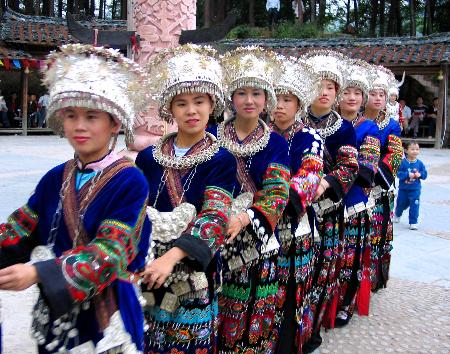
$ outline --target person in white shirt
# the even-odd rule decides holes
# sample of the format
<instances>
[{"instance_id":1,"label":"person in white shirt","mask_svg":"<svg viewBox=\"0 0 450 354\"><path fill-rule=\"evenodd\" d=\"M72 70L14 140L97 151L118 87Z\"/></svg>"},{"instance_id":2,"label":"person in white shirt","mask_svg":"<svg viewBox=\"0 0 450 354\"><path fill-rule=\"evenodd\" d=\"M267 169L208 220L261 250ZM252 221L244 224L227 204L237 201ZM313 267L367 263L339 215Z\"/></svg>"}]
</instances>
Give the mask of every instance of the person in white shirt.
<instances>
[{"instance_id":1,"label":"person in white shirt","mask_svg":"<svg viewBox=\"0 0 450 354\"><path fill-rule=\"evenodd\" d=\"M266 3L266 9L268 13L269 17L269 26L271 30L273 30L278 14L280 10L280 1L278 0L267 0Z\"/></svg>"},{"instance_id":2,"label":"person in white shirt","mask_svg":"<svg viewBox=\"0 0 450 354\"><path fill-rule=\"evenodd\" d=\"M44 95L39 98L38 105L38 127L41 128L43 127L45 120L46 113L49 100L49 96L46 92Z\"/></svg>"},{"instance_id":3,"label":"person in white shirt","mask_svg":"<svg viewBox=\"0 0 450 354\"><path fill-rule=\"evenodd\" d=\"M411 118L412 113L411 112L411 108L406 105L406 101L403 99L402 98L399 102L403 120L403 131L407 133L410 118Z\"/></svg>"}]
</instances>

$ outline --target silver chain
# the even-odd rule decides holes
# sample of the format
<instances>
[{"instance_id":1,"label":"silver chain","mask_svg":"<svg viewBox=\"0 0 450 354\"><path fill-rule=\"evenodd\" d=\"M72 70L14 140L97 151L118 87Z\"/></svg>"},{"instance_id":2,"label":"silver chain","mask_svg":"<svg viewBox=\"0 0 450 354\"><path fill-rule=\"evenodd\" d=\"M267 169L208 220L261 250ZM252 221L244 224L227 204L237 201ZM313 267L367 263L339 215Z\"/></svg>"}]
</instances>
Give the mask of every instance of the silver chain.
<instances>
[{"instance_id":1,"label":"silver chain","mask_svg":"<svg viewBox=\"0 0 450 354\"><path fill-rule=\"evenodd\" d=\"M57 232L59 227L62 214L62 208L65 197L70 184L70 181L76 169L76 162L71 171L66 179L63 183L60 190L59 195L59 199L57 208L53 216L49 233L49 236L47 240L47 246L51 249L53 249L56 240Z\"/></svg>"}]
</instances>

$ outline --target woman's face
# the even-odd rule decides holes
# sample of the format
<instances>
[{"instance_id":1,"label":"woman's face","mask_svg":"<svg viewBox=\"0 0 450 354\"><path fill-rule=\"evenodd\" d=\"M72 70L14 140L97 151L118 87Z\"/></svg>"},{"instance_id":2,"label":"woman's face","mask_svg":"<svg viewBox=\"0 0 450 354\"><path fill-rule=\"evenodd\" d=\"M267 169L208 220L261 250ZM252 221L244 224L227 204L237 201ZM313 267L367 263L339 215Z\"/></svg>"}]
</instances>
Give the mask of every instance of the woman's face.
<instances>
[{"instance_id":1,"label":"woman's face","mask_svg":"<svg viewBox=\"0 0 450 354\"><path fill-rule=\"evenodd\" d=\"M286 94L281 94L277 95L277 104L275 108L272 112L272 116L276 124L282 124L293 123L295 119L296 114L299 109L299 102L298 98L294 95L290 93Z\"/></svg>"},{"instance_id":2,"label":"woman's face","mask_svg":"<svg viewBox=\"0 0 450 354\"><path fill-rule=\"evenodd\" d=\"M362 90L356 87L349 87L344 90L342 95L342 99L339 104L342 112L349 113L353 114L358 112L363 102L363 94Z\"/></svg>"},{"instance_id":3,"label":"woman's face","mask_svg":"<svg viewBox=\"0 0 450 354\"><path fill-rule=\"evenodd\" d=\"M120 128L120 124L114 121L108 113L104 111L78 107L69 107L62 110L61 114L63 121L63 126L65 135L78 156L83 163L95 161L100 159L108 153L110 141L113 134L117 134Z\"/></svg>"},{"instance_id":4,"label":"woman's face","mask_svg":"<svg viewBox=\"0 0 450 354\"><path fill-rule=\"evenodd\" d=\"M172 99L170 108L173 116L178 126L178 131L191 135L196 135L205 131L209 118L210 114L212 114L214 107L211 99L209 95L205 93L186 93L184 94L179 94Z\"/></svg>"},{"instance_id":5,"label":"woman's face","mask_svg":"<svg viewBox=\"0 0 450 354\"><path fill-rule=\"evenodd\" d=\"M380 111L385 108L386 104L386 95L383 89L376 89L375 90L371 90L369 93L368 101L366 107L366 109L378 111Z\"/></svg>"},{"instance_id":6,"label":"woman's face","mask_svg":"<svg viewBox=\"0 0 450 354\"><path fill-rule=\"evenodd\" d=\"M321 81L320 89L320 93L318 97L316 97L312 104L312 106L321 111L331 110L336 98L337 92L336 83L331 80L325 80L325 79Z\"/></svg>"},{"instance_id":7,"label":"woman's face","mask_svg":"<svg viewBox=\"0 0 450 354\"><path fill-rule=\"evenodd\" d=\"M265 107L266 103L266 99L265 90L251 87L242 87L235 90L232 96L232 102L234 107L236 111L236 115L238 118L251 120L252 119L258 119L260 114L262 113Z\"/></svg>"}]
</instances>

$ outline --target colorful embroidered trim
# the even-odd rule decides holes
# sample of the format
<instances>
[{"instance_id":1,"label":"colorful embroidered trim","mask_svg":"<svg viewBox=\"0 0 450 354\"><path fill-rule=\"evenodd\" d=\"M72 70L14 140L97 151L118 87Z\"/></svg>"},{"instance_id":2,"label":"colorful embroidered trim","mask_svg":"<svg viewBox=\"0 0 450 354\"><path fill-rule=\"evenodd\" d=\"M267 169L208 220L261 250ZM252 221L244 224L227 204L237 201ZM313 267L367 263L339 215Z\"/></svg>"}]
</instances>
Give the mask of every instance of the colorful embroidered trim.
<instances>
[{"instance_id":1,"label":"colorful embroidered trim","mask_svg":"<svg viewBox=\"0 0 450 354\"><path fill-rule=\"evenodd\" d=\"M344 193L347 193L354 181L358 173L359 168L358 161L358 153L355 147L347 145L340 147L337 153L336 164L334 168L328 175L334 177L341 186Z\"/></svg>"},{"instance_id":2,"label":"colorful embroidered trim","mask_svg":"<svg viewBox=\"0 0 450 354\"><path fill-rule=\"evenodd\" d=\"M380 156L380 142L377 138L370 136L366 136L363 142L360 147L358 156L359 164L367 168L376 173L378 167L378 163Z\"/></svg>"},{"instance_id":3,"label":"colorful embroidered trim","mask_svg":"<svg viewBox=\"0 0 450 354\"><path fill-rule=\"evenodd\" d=\"M193 222L193 226L191 231L191 235L207 242L212 254L214 254L220 246L224 243L227 226L231 211L232 195L227 191L218 187L207 187L204 193L204 200L202 209Z\"/></svg>"},{"instance_id":4,"label":"colorful embroidered trim","mask_svg":"<svg viewBox=\"0 0 450 354\"><path fill-rule=\"evenodd\" d=\"M73 298L77 301L84 301L101 292L113 281L118 278L124 279L128 279L128 275L126 271L127 266L134 258L138 251L137 246L139 242L139 235L134 231L137 229L115 220L104 220L100 226L95 239L87 245L78 247L68 251L59 260L61 263L64 276L69 286L69 290ZM141 213L145 212L144 208Z\"/></svg>"},{"instance_id":5,"label":"colorful embroidered trim","mask_svg":"<svg viewBox=\"0 0 450 354\"><path fill-rule=\"evenodd\" d=\"M280 218L287 203L288 199L289 186L288 184L290 173L288 168L282 164L270 163L263 177L263 186L262 190L257 191L255 195L253 207L264 215L270 225L273 232L277 223Z\"/></svg>"},{"instance_id":6,"label":"colorful embroidered trim","mask_svg":"<svg viewBox=\"0 0 450 354\"><path fill-rule=\"evenodd\" d=\"M0 225L0 247L5 247L14 245L18 243L22 237L28 237L36 227L38 222L38 215L26 205L24 206L18 209L11 214L8 218L6 223Z\"/></svg>"}]
</instances>

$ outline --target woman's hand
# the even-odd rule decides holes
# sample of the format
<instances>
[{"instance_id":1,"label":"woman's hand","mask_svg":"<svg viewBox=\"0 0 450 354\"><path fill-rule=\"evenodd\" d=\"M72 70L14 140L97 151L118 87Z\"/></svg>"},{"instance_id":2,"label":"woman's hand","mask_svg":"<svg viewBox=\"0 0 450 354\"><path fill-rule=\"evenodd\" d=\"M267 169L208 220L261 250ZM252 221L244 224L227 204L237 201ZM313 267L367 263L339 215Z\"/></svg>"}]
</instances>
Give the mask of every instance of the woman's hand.
<instances>
[{"instance_id":1,"label":"woman's hand","mask_svg":"<svg viewBox=\"0 0 450 354\"><path fill-rule=\"evenodd\" d=\"M325 192L330 186L328 182L324 179L322 178L318 187L316 191L315 198L314 196L314 201L317 201Z\"/></svg>"},{"instance_id":2,"label":"woman's hand","mask_svg":"<svg viewBox=\"0 0 450 354\"><path fill-rule=\"evenodd\" d=\"M187 256L187 253L178 247L174 247L160 257L156 259L150 263L146 265L145 270L140 274L143 278L143 282L148 284L147 287L149 290L153 288L157 289L161 287L169 276L173 271L174 266L181 260Z\"/></svg>"},{"instance_id":3,"label":"woman's hand","mask_svg":"<svg viewBox=\"0 0 450 354\"><path fill-rule=\"evenodd\" d=\"M17 264L0 270L0 290L12 290L17 291L24 290L37 283L38 281L38 275L36 269L33 265L23 264Z\"/></svg>"},{"instance_id":4,"label":"woman's hand","mask_svg":"<svg viewBox=\"0 0 450 354\"><path fill-rule=\"evenodd\" d=\"M231 243L241 231L247 227L250 223L250 219L247 213L246 212L243 212L231 217L228 226L227 233L229 236L227 240L227 243Z\"/></svg>"}]
</instances>

